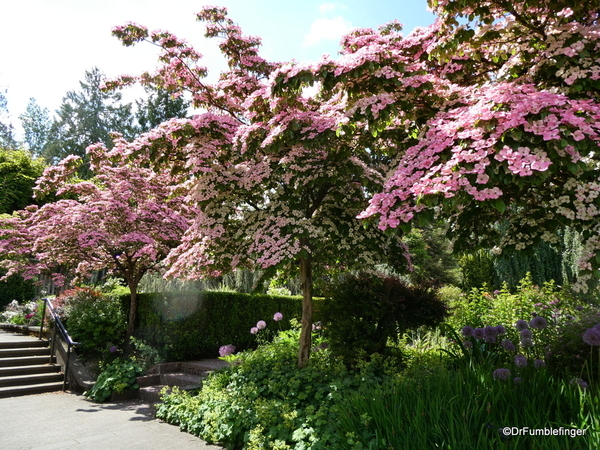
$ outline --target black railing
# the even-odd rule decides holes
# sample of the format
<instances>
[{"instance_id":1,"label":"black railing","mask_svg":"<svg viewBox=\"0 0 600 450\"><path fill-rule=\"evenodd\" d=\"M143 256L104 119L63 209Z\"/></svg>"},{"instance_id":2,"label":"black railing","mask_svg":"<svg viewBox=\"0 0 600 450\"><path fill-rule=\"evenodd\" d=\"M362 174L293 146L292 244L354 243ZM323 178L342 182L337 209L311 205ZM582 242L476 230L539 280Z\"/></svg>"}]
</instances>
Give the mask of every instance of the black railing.
<instances>
[{"instance_id":1,"label":"black railing","mask_svg":"<svg viewBox=\"0 0 600 450\"><path fill-rule=\"evenodd\" d=\"M46 315L46 311L49 311L50 317L54 324L51 342L51 346L50 363L52 363L55 354L55 350L57 331L61 334L62 338L67 345L67 351L64 374L63 385L63 391L65 390L68 382L68 377L70 366L70 361L71 351L74 346L80 345L80 343L73 341L63 324L55 310L50 299L44 298L42 315L39 338L42 340L43 334L44 323Z\"/></svg>"}]
</instances>

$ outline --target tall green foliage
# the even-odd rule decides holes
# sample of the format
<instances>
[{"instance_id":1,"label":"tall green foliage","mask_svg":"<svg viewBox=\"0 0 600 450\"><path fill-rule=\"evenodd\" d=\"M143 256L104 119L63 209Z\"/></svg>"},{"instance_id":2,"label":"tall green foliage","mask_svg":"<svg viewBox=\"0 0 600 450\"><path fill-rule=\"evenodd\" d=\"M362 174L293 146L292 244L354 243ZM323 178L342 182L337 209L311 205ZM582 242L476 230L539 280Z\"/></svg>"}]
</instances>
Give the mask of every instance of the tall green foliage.
<instances>
[{"instance_id":1,"label":"tall green foliage","mask_svg":"<svg viewBox=\"0 0 600 450\"><path fill-rule=\"evenodd\" d=\"M24 140L32 154L36 156L43 156L49 141L52 122L47 108L43 108L39 106L34 98L30 98L25 113L19 116L24 132Z\"/></svg>"},{"instance_id":2,"label":"tall green foliage","mask_svg":"<svg viewBox=\"0 0 600 450\"><path fill-rule=\"evenodd\" d=\"M0 148L0 214L9 214L14 211L22 209L34 202L33 197L33 188L38 177L42 174L44 167L43 162L39 159L32 158L30 154L24 150L12 150L4 148Z\"/></svg>"},{"instance_id":3,"label":"tall green foliage","mask_svg":"<svg viewBox=\"0 0 600 450\"><path fill-rule=\"evenodd\" d=\"M111 147L112 142L111 133L116 132L120 133L127 138L131 138L134 133L132 104L121 104L122 96L117 92L105 92L101 90L105 75L96 67L85 73L85 80L80 82L80 90L67 92L60 107L56 112L58 117L52 124L49 142L44 151L44 155L48 161L55 163L70 155L76 155L87 161L86 148L90 145L101 142ZM86 164L81 168L81 174L85 176L89 175Z\"/></svg>"}]
</instances>

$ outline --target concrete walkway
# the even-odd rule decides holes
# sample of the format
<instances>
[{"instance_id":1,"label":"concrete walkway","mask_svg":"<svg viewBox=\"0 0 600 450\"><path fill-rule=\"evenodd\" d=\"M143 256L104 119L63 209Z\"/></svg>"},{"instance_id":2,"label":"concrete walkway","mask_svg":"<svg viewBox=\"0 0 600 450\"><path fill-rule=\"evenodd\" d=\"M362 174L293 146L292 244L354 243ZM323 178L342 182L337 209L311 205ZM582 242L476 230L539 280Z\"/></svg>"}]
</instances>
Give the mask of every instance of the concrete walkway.
<instances>
[{"instance_id":1,"label":"concrete walkway","mask_svg":"<svg viewBox=\"0 0 600 450\"><path fill-rule=\"evenodd\" d=\"M105 450L189 450L215 450L223 448L211 445L190 434L180 431L178 427L160 421L154 418L154 411L150 405L137 401L97 404L79 394L63 392L52 393L6 398L0 398L0 450L48 450L52 449ZM0 342L36 341L36 337L13 332L0 331ZM225 362L220 360L208 360L203 365L213 364L215 369L220 368Z\"/></svg>"},{"instance_id":2,"label":"concrete walkway","mask_svg":"<svg viewBox=\"0 0 600 450\"><path fill-rule=\"evenodd\" d=\"M167 424L154 419L152 410L149 405L138 402L126 402L97 404L90 401L85 396L69 393L60 392L0 399L0 450L48 450L53 449L108 450L185 450L192 449L197 450L220 449L220 447L210 445L190 434L181 432L178 427Z\"/></svg>"}]
</instances>

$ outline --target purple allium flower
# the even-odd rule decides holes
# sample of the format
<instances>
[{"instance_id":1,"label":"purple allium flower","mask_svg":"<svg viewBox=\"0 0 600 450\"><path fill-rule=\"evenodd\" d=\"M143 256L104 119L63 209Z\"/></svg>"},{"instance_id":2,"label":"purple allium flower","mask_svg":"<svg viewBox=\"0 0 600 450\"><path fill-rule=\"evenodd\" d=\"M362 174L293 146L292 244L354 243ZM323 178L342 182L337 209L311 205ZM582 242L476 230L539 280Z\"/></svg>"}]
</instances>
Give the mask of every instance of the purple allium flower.
<instances>
[{"instance_id":1,"label":"purple allium flower","mask_svg":"<svg viewBox=\"0 0 600 450\"><path fill-rule=\"evenodd\" d=\"M273 320L276 321L281 321L283 318L283 314L279 312L278 312L274 314Z\"/></svg>"},{"instance_id":2,"label":"purple allium flower","mask_svg":"<svg viewBox=\"0 0 600 450\"><path fill-rule=\"evenodd\" d=\"M534 367L537 369L545 368L546 366L546 364L544 360L540 359L536 359L534 362Z\"/></svg>"},{"instance_id":3,"label":"purple allium flower","mask_svg":"<svg viewBox=\"0 0 600 450\"><path fill-rule=\"evenodd\" d=\"M532 339L528 338L524 338L520 341L520 345L524 348L530 348L534 346Z\"/></svg>"},{"instance_id":4,"label":"purple allium flower","mask_svg":"<svg viewBox=\"0 0 600 450\"><path fill-rule=\"evenodd\" d=\"M253 327L250 329L250 333L253 334L257 334L259 330L257 327Z\"/></svg>"},{"instance_id":5,"label":"purple allium flower","mask_svg":"<svg viewBox=\"0 0 600 450\"><path fill-rule=\"evenodd\" d=\"M594 328L589 328L591 329L586 330L584 334L583 335L583 341L588 344L593 346L600 345L600 331Z\"/></svg>"},{"instance_id":6,"label":"purple allium flower","mask_svg":"<svg viewBox=\"0 0 600 450\"><path fill-rule=\"evenodd\" d=\"M267 326L265 321L261 320L257 322L256 327L260 330L267 328L265 327Z\"/></svg>"},{"instance_id":7,"label":"purple allium flower","mask_svg":"<svg viewBox=\"0 0 600 450\"><path fill-rule=\"evenodd\" d=\"M579 378L573 378L570 382L571 385L578 385L580 388L585 389L588 387L588 383L585 381Z\"/></svg>"},{"instance_id":8,"label":"purple allium flower","mask_svg":"<svg viewBox=\"0 0 600 450\"><path fill-rule=\"evenodd\" d=\"M503 341L502 339L501 346L507 351L511 351L509 352L516 351L516 348L514 344L508 339L504 339Z\"/></svg>"},{"instance_id":9,"label":"purple allium flower","mask_svg":"<svg viewBox=\"0 0 600 450\"><path fill-rule=\"evenodd\" d=\"M504 326L503 325L499 325L495 327L496 329L496 335L502 335L506 333L506 330Z\"/></svg>"},{"instance_id":10,"label":"purple allium flower","mask_svg":"<svg viewBox=\"0 0 600 450\"><path fill-rule=\"evenodd\" d=\"M519 331L524 330L528 328L528 323L524 320L521 319L516 321L515 326Z\"/></svg>"},{"instance_id":11,"label":"purple allium flower","mask_svg":"<svg viewBox=\"0 0 600 450\"><path fill-rule=\"evenodd\" d=\"M520 334L521 339L532 339L533 335L531 331L529 329L525 329L521 331Z\"/></svg>"},{"instance_id":12,"label":"purple allium flower","mask_svg":"<svg viewBox=\"0 0 600 450\"><path fill-rule=\"evenodd\" d=\"M498 290L494 290L493 294L494 292L494 295L496 295L498 294L502 291Z\"/></svg>"},{"instance_id":13,"label":"purple allium flower","mask_svg":"<svg viewBox=\"0 0 600 450\"><path fill-rule=\"evenodd\" d=\"M538 329L542 329L547 327L548 325L547 320L540 316L536 316L531 320L529 324L531 328Z\"/></svg>"},{"instance_id":14,"label":"purple allium flower","mask_svg":"<svg viewBox=\"0 0 600 450\"><path fill-rule=\"evenodd\" d=\"M582 311L584 308L580 305L579 305L575 307L575 310L580 311Z\"/></svg>"},{"instance_id":15,"label":"purple allium flower","mask_svg":"<svg viewBox=\"0 0 600 450\"><path fill-rule=\"evenodd\" d=\"M117 347L113 345L113 346L110 347L109 350L111 353L115 353L117 351Z\"/></svg>"},{"instance_id":16,"label":"purple allium flower","mask_svg":"<svg viewBox=\"0 0 600 450\"><path fill-rule=\"evenodd\" d=\"M516 366L520 368L523 368L527 366L527 359L525 356L521 355L517 355L514 360Z\"/></svg>"},{"instance_id":17,"label":"purple allium flower","mask_svg":"<svg viewBox=\"0 0 600 450\"><path fill-rule=\"evenodd\" d=\"M510 375L511 375L509 370L504 368L498 368L500 369L496 369L493 373L493 379L505 381L509 379Z\"/></svg>"},{"instance_id":18,"label":"purple allium flower","mask_svg":"<svg viewBox=\"0 0 600 450\"><path fill-rule=\"evenodd\" d=\"M517 385L521 384L523 380L521 377L515 377L513 380L514 384Z\"/></svg>"},{"instance_id":19,"label":"purple allium flower","mask_svg":"<svg viewBox=\"0 0 600 450\"><path fill-rule=\"evenodd\" d=\"M464 337L471 337L473 334L474 329L470 326L466 326L462 328L461 332Z\"/></svg>"},{"instance_id":20,"label":"purple allium flower","mask_svg":"<svg viewBox=\"0 0 600 450\"><path fill-rule=\"evenodd\" d=\"M477 339L482 339L485 337L485 333L483 328L475 328L473 331L473 337L475 337Z\"/></svg>"},{"instance_id":21,"label":"purple allium flower","mask_svg":"<svg viewBox=\"0 0 600 450\"><path fill-rule=\"evenodd\" d=\"M468 340L464 341L463 344L464 348L471 349L473 346L472 342Z\"/></svg>"},{"instance_id":22,"label":"purple allium flower","mask_svg":"<svg viewBox=\"0 0 600 450\"><path fill-rule=\"evenodd\" d=\"M484 327L484 332L486 337L489 336L495 337L497 334L497 332L496 327L490 326L489 325Z\"/></svg>"},{"instance_id":23,"label":"purple allium flower","mask_svg":"<svg viewBox=\"0 0 600 450\"><path fill-rule=\"evenodd\" d=\"M496 337L491 335L485 335L485 342L491 344L496 343Z\"/></svg>"},{"instance_id":24,"label":"purple allium flower","mask_svg":"<svg viewBox=\"0 0 600 450\"><path fill-rule=\"evenodd\" d=\"M224 357L233 354L235 351L236 347L231 344L227 345L225 345L220 347L219 349L219 353L220 357Z\"/></svg>"}]
</instances>

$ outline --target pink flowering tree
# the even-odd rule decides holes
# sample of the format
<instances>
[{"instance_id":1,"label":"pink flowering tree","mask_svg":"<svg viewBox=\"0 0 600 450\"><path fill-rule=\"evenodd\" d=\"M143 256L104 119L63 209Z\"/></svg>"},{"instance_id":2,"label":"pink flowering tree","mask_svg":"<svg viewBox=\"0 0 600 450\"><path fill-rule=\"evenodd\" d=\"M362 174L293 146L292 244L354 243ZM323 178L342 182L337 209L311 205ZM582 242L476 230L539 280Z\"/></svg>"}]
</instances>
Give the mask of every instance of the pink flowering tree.
<instances>
[{"instance_id":1,"label":"pink flowering tree","mask_svg":"<svg viewBox=\"0 0 600 450\"><path fill-rule=\"evenodd\" d=\"M272 76L282 65L265 61L258 53L260 42L258 38L244 36L221 8L206 7L197 17L206 24L206 36L221 38L220 48L230 68L212 85L205 81L206 69L199 65L200 54L167 32L150 32L142 26L131 24L116 28L114 32L126 46L145 40L162 48L161 67L154 73L145 73L138 77L126 76L107 84L112 88L137 82L158 86L176 95L190 95L195 107L206 111L194 117L168 121L123 147L123 152L146 159L156 166L187 174L188 200L199 210L181 244L170 254L168 275L191 278L215 275L241 268L258 268L270 273L280 270L300 274L303 291L302 326L298 362L300 367L307 364L311 345L313 272L328 269L370 268L381 262L390 262L396 266L406 264L405 251L396 233L386 233L374 226L365 226L355 217L367 207L370 194L382 190L386 174L393 166L394 148L375 154L360 142L361 135L339 134L339 125L347 120L345 99L324 91L313 95L300 91L278 95L272 91Z\"/></svg>"},{"instance_id":2,"label":"pink flowering tree","mask_svg":"<svg viewBox=\"0 0 600 450\"><path fill-rule=\"evenodd\" d=\"M289 64L276 69L274 92L299 90L307 83L318 83L332 95L347 99L347 122L340 122L340 132L354 133L357 127L364 130L364 143L375 155L394 146L398 159L381 192L375 192L368 208L359 215L384 229L409 228L415 224L441 218L450 224L449 232L458 250L484 245L500 253L505 249L525 251L541 240L556 243L558 229L569 226L581 233L585 251L580 262L582 289L600 276L600 149L600 32L598 3L590 0L574 3L560 0L542 0L531 2L431 0L430 4L439 17L436 23L402 38L395 23L378 30L357 30L344 38L342 58L308 66ZM501 234L494 225L501 221L505 224Z\"/></svg>"},{"instance_id":3,"label":"pink flowering tree","mask_svg":"<svg viewBox=\"0 0 600 450\"><path fill-rule=\"evenodd\" d=\"M135 324L137 305L137 290L140 279L147 271L159 268L171 249L179 245L194 210L183 203L184 194L173 187L181 183L175 183L170 172L153 170L144 167L141 161L125 161L118 147L110 152L100 144L87 149L92 172L97 175L90 181L79 182L73 178L81 161L80 157L72 156L47 169L38 181L37 194L54 193L61 199L47 203L41 207L31 206L0 223L0 263L8 269L7 276L20 272L27 280L43 273L52 274L56 284L60 286L65 282L64 270L82 280L90 276L92 271L106 269L126 282L131 293L126 340L127 346Z\"/></svg>"}]
</instances>

